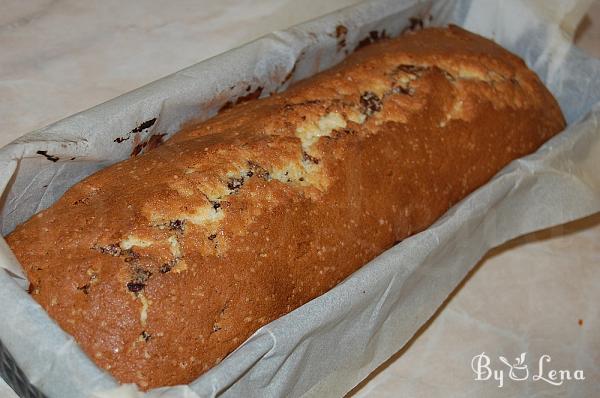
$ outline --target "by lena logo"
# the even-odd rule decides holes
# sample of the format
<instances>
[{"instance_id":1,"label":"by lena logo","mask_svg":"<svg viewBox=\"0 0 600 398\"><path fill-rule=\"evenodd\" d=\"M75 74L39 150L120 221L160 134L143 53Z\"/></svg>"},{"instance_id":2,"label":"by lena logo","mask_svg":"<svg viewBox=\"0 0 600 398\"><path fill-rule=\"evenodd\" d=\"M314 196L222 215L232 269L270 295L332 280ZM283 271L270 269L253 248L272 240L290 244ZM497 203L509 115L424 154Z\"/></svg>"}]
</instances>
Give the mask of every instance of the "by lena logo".
<instances>
[{"instance_id":1,"label":"by lena logo","mask_svg":"<svg viewBox=\"0 0 600 398\"><path fill-rule=\"evenodd\" d=\"M503 387L505 382L505 378L515 381L523 381L528 380L544 382L556 386L562 385L565 381L576 380L586 380L583 371L578 369L573 371L564 369L558 370L553 368L549 365L551 361L550 355L545 354L539 357L537 364L537 368L532 368L531 374L529 367L526 363L526 352L521 353L519 357L516 357L513 364L503 356L498 357L500 368L493 367L489 356L483 352L474 356L471 362L471 366L475 376L475 381L482 381L493 380L497 381L499 388Z\"/></svg>"}]
</instances>

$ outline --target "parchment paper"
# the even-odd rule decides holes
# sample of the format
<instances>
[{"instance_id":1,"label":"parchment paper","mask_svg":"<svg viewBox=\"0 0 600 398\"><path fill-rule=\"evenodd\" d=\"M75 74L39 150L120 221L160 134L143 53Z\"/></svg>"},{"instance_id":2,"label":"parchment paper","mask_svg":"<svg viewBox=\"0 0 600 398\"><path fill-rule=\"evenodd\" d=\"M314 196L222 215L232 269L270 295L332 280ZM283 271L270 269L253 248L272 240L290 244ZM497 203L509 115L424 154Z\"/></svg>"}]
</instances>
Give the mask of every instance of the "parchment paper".
<instances>
[{"instance_id":1,"label":"parchment paper","mask_svg":"<svg viewBox=\"0 0 600 398\"><path fill-rule=\"evenodd\" d=\"M543 146L537 153L511 163L489 183L462 201L427 230L408 239L382 254L328 293L260 329L224 361L190 385L152 390L147 397L248 396L341 396L406 343L488 249L518 235L579 218L600 210L600 61L588 58L570 45L559 21L571 21L579 1L563 2L558 17L538 12L532 3L521 1L451 1L429 2L387 0L365 3L282 32L277 32L28 135L0 150L0 229L4 235L39 210L52 204L68 187L93 172L126 157L156 134L172 135L185 120L212 116L225 102L261 88L264 96L336 63L374 31L395 36L411 25L455 23L491 38L522 57L537 72L558 99L569 123L569 128ZM107 374L98 369L26 293L22 272L4 241L0 238L0 266L9 272L0 272L0 338L31 382L50 397L83 397L141 396L133 386L120 386ZM344 41L334 33L340 23L349 29Z\"/></svg>"}]
</instances>

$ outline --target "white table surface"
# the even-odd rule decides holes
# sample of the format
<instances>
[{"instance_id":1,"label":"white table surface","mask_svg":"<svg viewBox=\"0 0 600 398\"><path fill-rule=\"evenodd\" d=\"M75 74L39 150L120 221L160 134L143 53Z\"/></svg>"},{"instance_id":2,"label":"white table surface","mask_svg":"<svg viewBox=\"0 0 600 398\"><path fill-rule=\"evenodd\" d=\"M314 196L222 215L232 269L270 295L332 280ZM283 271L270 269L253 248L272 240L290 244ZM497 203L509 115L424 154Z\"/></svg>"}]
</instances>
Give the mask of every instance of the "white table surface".
<instances>
[{"instance_id":1,"label":"white table surface","mask_svg":"<svg viewBox=\"0 0 600 398\"><path fill-rule=\"evenodd\" d=\"M600 214L570 224L526 236L496 249L485 258L434 317L401 352L397 353L351 393L355 397L452 397L477 392L486 397L549 396L600 397L600 325L594 323L600 308ZM358 0L178 1L129 1L106 0L102 2L67 0L0 0L0 146L30 131L92 106L276 29L280 29L353 3ZM471 358L483 351L493 356L503 355L511 360L524 351L535 364L541 354L550 354L554 369L583 369L586 380L566 382L558 387L542 382L518 382L507 380L502 389L492 382L473 381ZM595 56L600 57L600 0L596 0L577 32L577 43ZM16 396L0 378L0 398Z\"/></svg>"}]
</instances>

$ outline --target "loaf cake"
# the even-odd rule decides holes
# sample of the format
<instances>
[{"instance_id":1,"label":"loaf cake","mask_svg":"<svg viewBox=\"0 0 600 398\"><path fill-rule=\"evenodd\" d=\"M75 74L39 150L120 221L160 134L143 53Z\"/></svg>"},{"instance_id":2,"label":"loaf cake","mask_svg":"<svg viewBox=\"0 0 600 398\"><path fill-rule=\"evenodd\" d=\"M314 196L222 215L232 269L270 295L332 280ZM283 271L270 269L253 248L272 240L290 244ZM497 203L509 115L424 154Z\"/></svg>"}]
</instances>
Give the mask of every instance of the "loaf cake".
<instances>
[{"instance_id":1,"label":"loaf cake","mask_svg":"<svg viewBox=\"0 0 600 398\"><path fill-rule=\"evenodd\" d=\"M364 264L403 239L428 227L453 205L486 182L510 161L532 152L566 125L556 100L521 59L488 40L453 26L408 33L394 39L383 39L355 51L337 66L293 85L284 92L232 106L206 122L190 124L157 148L99 171L69 189L53 206L33 216L7 236L7 241L24 268L31 283L30 294L66 332L70 333L94 362L121 382L137 383L142 389L189 383L223 359L260 327L329 290Z\"/></svg>"}]
</instances>

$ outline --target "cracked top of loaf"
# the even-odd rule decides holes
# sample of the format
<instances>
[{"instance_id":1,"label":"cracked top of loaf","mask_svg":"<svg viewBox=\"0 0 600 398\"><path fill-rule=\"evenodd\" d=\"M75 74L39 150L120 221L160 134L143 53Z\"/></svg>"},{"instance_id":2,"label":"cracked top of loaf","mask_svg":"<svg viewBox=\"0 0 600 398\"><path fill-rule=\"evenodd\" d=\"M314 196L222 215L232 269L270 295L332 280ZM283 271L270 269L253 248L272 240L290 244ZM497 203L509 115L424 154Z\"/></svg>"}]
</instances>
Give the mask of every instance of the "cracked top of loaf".
<instances>
[{"instance_id":1,"label":"cracked top of loaf","mask_svg":"<svg viewBox=\"0 0 600 398\"><path fill-rule=\"evenodd\" d=\"M18 227L6 238L31 279L31 294L68 333L72 334L92 359L122 382L134 382L144 388L189 382L221 360L261 326L330 289L357 268L398 241L427 227L453 204L486 181L511 160L532 151L565 126L557 102L521 60L490 41L456 27L428 29L380 41L357 51L337 66L267 98L236 105L205 122L189 125L157 149L101 170L71 188L58 202Z\"/></svg>"}]
</instances>

